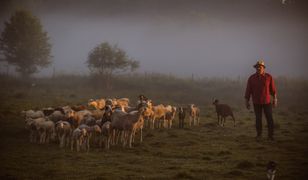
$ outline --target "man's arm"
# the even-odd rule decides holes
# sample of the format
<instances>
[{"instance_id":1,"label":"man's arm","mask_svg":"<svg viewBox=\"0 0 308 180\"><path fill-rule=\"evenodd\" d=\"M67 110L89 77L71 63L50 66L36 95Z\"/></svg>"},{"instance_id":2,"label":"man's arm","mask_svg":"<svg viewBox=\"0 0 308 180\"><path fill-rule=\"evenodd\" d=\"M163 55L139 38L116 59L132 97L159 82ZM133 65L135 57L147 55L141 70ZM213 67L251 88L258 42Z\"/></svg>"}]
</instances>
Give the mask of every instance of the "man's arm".
<instances>
[{"instance_id":1,"label":"man's arm","mask_svg":"<svg viewBox=\"0 0 308 180\"><path fill-rule=\"evenodd\" d=\"M278 100L277 97L277 92L273 78L271 76L270 91L273 98L273 102L272 103L275 108L277 105Z\"/></svg>"}]
</instances>

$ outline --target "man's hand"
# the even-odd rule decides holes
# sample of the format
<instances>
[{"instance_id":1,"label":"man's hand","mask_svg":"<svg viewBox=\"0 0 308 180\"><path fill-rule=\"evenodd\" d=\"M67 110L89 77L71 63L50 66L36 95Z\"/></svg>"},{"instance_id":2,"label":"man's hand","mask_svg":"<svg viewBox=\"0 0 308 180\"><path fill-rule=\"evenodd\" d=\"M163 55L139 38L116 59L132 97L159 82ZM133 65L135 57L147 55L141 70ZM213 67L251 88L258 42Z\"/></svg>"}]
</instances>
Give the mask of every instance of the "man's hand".
<instances>
[{"instance_id":1,"label":"man's hand","mask_svg":"<svg viewBox=\"0 0 308 180\"><path fill-rule=\"evenodd\" d=\"M273 107L277 107L277 102L278 102L277 98L274 98L273 101L272 105L273 103Z\"/></svg>"},{"instance_id":2,"label":"man's hand","mask_svg":"<svg viewBox=\"0 0 308 180\"><path fill-rule=\"evenodd\" d=\"M249 111L250 108L250 105L249 100L246 99L246 107Z\"/></svg>"}]
</instances>

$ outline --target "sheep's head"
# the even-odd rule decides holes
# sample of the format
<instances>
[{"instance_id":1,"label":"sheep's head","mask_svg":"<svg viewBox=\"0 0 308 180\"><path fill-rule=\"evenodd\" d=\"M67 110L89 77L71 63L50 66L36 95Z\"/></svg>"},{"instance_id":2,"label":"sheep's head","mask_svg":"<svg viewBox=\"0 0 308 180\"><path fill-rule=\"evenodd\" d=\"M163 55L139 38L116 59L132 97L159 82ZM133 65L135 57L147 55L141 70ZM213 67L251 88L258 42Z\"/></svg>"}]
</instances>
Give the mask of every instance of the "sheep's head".
<instances>
[{"instance_id":1,"label":"sheep's head","mask_svg":"<svg viewBox=\"0 0 308 180\"><path fill-rule=\"evenodd\" d=\"M95 132L100 134L101 132L101 128L97 125L92 126L94 127L94 132Z\"/></svg>"},{"instance_id":2,"label":"sheep's head","mask_svg":"<svg viewBox=\"0 0 308 180\"><path fill-rule=\"evenodd\" d=\"M88 106L97 108L98 107L98 103L95 101L90 101L89 103L88 101Z\"/></svg>"},{"instance_id":3,"label":"sheep's head","mask_svg":"<svg viewBox=\"0 0 308 180\"><path fill-rule=\"evenodd\" d=\"M84 127L82 130L81 128L81 134L82 136L86 136L87 135L87 131Z\"/></svg>"},{"instance_id":4,"label":"sheep's head","mask_svg":"<svg viewBox=\"0 0 308 180\"><path fill-rule=\"evenodd\" d=\"M66 118L70 118L74 117L75 113L76 112L72 110L68 110L66 113Z\"/></svg>"},{"instance_id":5,"label":"sheep's head","mask_svg":"<svg viewBox=\"0 0 308 180\"><path fill-rule=\"evenodd\" d=\"M217 100L216 98L213 102L213 105L217 105L219 102L218 98Z\"/></svg>"}]
</instances>

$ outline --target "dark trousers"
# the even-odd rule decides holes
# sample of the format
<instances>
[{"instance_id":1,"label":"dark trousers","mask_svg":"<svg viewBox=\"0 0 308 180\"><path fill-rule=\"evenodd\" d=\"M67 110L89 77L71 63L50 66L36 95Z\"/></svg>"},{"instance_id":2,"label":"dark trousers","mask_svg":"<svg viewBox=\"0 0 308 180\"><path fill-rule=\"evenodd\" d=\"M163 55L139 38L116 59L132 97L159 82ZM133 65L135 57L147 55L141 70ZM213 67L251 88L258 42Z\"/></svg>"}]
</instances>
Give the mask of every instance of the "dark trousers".
<instances>
[{"instance_id":1,"label":"dark trousers","mask_svg":"<svg viewBox=\"0 0 308 180\"><path fill-rule=\"evenodd\" d=\"M256 119L256 126L257 136L261 136L262 134L262 110L263 110L267 121L268 131L268 137L273 137L274 131L274 124L272 114L272 104L254 104L254 111Z\"/></svg>"}]
</instances>

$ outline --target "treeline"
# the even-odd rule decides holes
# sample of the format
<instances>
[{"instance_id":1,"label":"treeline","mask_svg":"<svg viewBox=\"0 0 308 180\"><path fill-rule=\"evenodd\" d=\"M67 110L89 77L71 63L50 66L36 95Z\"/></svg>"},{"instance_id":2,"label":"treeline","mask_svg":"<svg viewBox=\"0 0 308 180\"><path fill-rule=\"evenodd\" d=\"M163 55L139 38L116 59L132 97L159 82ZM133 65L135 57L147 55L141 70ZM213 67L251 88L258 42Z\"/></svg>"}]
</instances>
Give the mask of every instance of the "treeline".
<instances>
[{"instance_id":1,"label":"treeline","mask_svg":"<svg viewBox=\"0 0 308 180\"><path fill-rule=\"evenodd\" d=\"M99 75L64 75L47 78L37 78L25 79L4 75L0 75L1 91L1 96L14 93L16 97L20 96L33 97L42 94L42 98L45 96L49 98L60 97L65 98L67 97L66 101L85 101L90 98L111 97L127 97L134 101L139 94L143 94L151 99L156 103L162 103L181 104L194 103L203 106L211 104L212 100L216 98L235 107L239 107L243 106L244 99L243 99L246 86L246 79L214 78L201 78L197 79L187 78L181 78L169 75L159 74L141 74L136 73L132 74L126 74L114 76L111 81L111 86L105 87L104 78ZM275 78L278 94L279 104L289 106L306 106L308 98L307 92L308 90L308 81L305 79L291 79L284 77Z\"/></svg>"}]
</instances>

